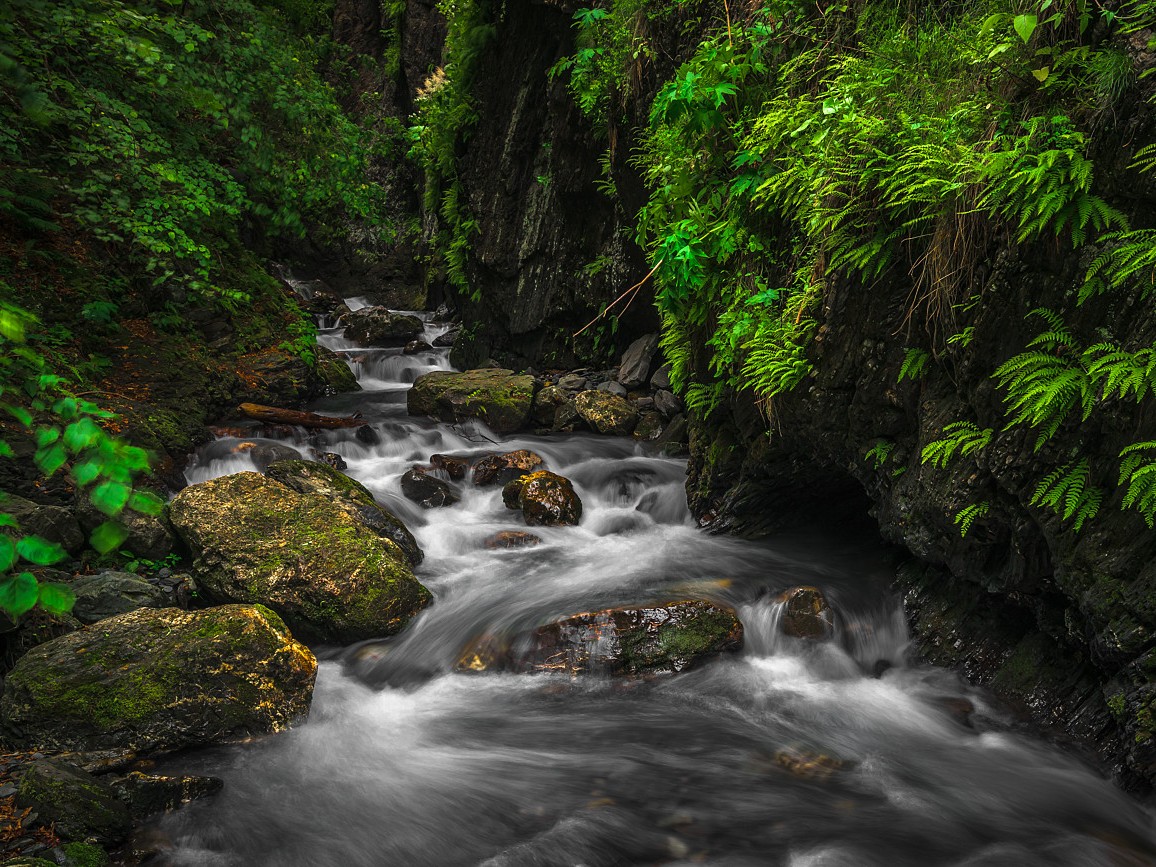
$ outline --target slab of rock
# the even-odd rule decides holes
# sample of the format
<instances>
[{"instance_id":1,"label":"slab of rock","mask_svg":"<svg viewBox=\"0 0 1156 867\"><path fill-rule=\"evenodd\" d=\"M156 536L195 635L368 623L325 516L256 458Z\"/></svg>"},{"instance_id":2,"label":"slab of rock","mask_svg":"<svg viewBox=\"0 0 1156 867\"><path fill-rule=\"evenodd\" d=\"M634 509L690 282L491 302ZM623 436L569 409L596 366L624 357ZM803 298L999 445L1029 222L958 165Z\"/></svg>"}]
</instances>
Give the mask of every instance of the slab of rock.
<instances>
[{"instance_id":1,"label":"slab of rock","mask_svg":"<svg viewBox=\"0 0 1156 867\"><path fill-rule=\"evenodd\" d=\"M361 391L361 387L355 375L343 358L339 355L326 347L318 345L314 348L315 356L314 371L321 385L321 393L326 396L347 392Z\"/></svg>"},{"instance_id":2,"label":"slab of rock","mask_svg":"<svg viewBox=\"0 0 1156 867\"><path fill-rule=\"evenodd\" d=\"M452 328L433 339L432 346L439 348L448 348L453 346L461 330L460 328Z\"/></svg>"},{"instance_id":3,"label":"slab of rock","mask_svg":"<svg viewBox=\"0 0 1156 867\"><path fill-rule=\"evenodd\" d=\"M243 356L237 362L236 373L244 388L237 396L245 401L276 406L294 405L316 386L316 375L312 367L295 353L279 348L270 348Z\"/></svg>"},{"instance_id":4,"label":"slab of rock","mask_svg":"<svg viewBox=\"0 0 1156 867\"><path fill-rule=\"evenodd\" d=\"M5 680L0 709L4 735L13 745L34 749L87 751L109 749L154 753L229 741L285 729L309 710L317 662L308 648L294 640L281 618L263 606L229 605L191 613L176 609L142 609L115 617L40 645L21 658Z\"/></svg>"},{"instance_id":5,"label":"slab of rock","mask_svg":"<svg viewBox=\"0 0 1156 867\"><path fill-rule=\"evenodd\" d=\"M268 477L302 494L315 494L330 500L353 518L379 535L392 541L401 549L412 566L420 565L424 556L415 538L401 519L379 504L369 490L359 482L326 463L299 460L273 462L264 472Z\"/></svg>"},{"instance_id":6,"label":"slab of rock","mask_svg":"<svg viewBox=\"0 0 1156 867\"><path fill-rule=\"evenodd\" d=\"M85 546L86 536L76 517L68 509L61 506L40 504L12 494L4 493L0 499L0 511L12 515L18 522L20 528L7 531L12 535L35 535L60 545L71 553L76 553Z\"/></svg>"},{"instance_id":7,"label":"slab of rock","mask_svg":"<svg viewBox=\"0 0 1156 867\"><path fill-rule=\"evenodd\" d=\"M120 572L106 572L95 575L85 576L73 581L69 585L77 597L71 614L84 624L91 624L112 616L126 613L141 608L163 608L171 604L168 595L165 591L136 574Z\"/></svg>"},{"instance_id":8,"label":"slab of rock","mask_svg":"<svg viewBox=\"0 0 1156 867\"><path fill-rule=\"evenodd\" d=\"M628 392L626 387L620 383L615 381L609 381L598 386L597 390L602 391L625 398Z\"/></svg>"},{"instance_id":9,"label":"slab of rock","mask_svg":"<svg viewBox=\"0 0 1156 867\"><path fill-rule=\"evenodd\" d=\"M651 387L655 389L663 389L670 390L672 385L670 376L671 370L670 363L666 363L657 368L651 377L650 382Z\"/></svg>"},{"instance_id":10,"label":"slab of rock","mask_svg":"<svg viewBox=\"0 0 1156 867\"><path fill-rule=\"evenodd\" d=\"M425 341L419 339L408 342L403 349L403 354L412 355L432 350L433 347Z\"/></svg>"},{"instance_id":11,"label":"slab of rock","mask_svg":"<svg viewBox=\"0 0 1156 867\"><path fill-rule=\"evenodd\" d=\"M542 542L541 538L535 534L524 531L501 531L484 541L484 546L488 549L515 548L536 546Z\"/></svg>"},{"instance_id":12,"label":"slab of rock","mask_svg":"<svg viewBox=\"0 0 1156 867\"><path fill-rule=\"evenodd\" d=\"M502 490L503 501L507 508L521 511L527 524L533 526L547 526L578 525L582 514L582 503L570 480L549 471L539 471L511 481Z\"/></svg>"},{"instance_id":13,"label":"slab of rock","mask_svg":"<svg viewBox=\"0 0 1156 867\"><path fill-rule=\"evenodd\" d=\"M66 838L85 840L91 838L103 844L115 844L126 838L132 827L132 818L128 809L106 781L59 759L41 758L32 763L21 779L16 795L16 801L20 808L35 811L41 824L54 826L56 832Z\"/></svg>"},{"instance_id":14,"label":"slab of rock","mask_svg":"<svg viewBox=\"0 0 1156 867\"><path fill-rule=\"evenodd\" d=\"M511 433L524 427L529 420L535 389L535 381L532 376L515 374L510 370L499 368L487 368L467 371L463 373L436 371L420 376L407 393L407 407L410 414L430 416L448 423L455 423L471 419L481 420L493 430L501 434Z\"/></svg>"},{"instance_id":15,"label":"slab of rock","mask_svg":"<svg viewBox=\"0 0 1156 867\"><path fill-rule=\"evenodd\" d=\"M650 411L642 414L636 427L633 432L633 438L643 441L652 441L657 439L662 434L664 427L664 422L662 417L658 412Z\"/></svg>"},{"instance_id":16,"label":"slab of rock","mask_svg":"<svg viewBox=\"0 0 1156 867\"><path fill-rule=\"evenodd\" d=\"M413 468L402 475L400 482L402 493L409 499L428 509L450 506L458 502L460 498L446 482L428 474L420 468Z\"/></svg>"},{"instance_id":17,"label":"slab of rock","mask_svg":"<svg viewBox=\"0 0 1156 867\"><path fill-rule=\"evenodd\" d=\"M595 390L588 390L580 393L574 398L573 404L580 417L594 430L603 434L629 436L638 422L638 415L634 408L623 398L607 392Z\"/></svg>"},{"instance_id":18,"label":"slab of rock","mask_svg":"<svg viewBox=\"0 0 1156 867\"><path fill-rule=\"evenodd\" d=\"M364 346L403 346L421 336L425 326L417 316L392 312L383 306L362 308L343 317L342 321L345 325L344 337Z\"/></svg>"},{"instance_id":19,"label":"slab of rock","mask_svg":"<svg viewBox=\"0 0 1156 867\"><path fill-rule=\"evenodd\" d=\"M558 387L569 393L575 394L587 388L587 381L586 377L571 372L560 377L558 381Z\"/></svg>"},{"instance_id":20,"label":"slab of rock","mask_svg":"<svg viewBox=\"0 0 1156 867\"><path fill-rule=\"evenodd\" d=\"M546 427L553 426L559 408L569 403L569 395L558 386L546 386L535 395L532 412L532 419L536 424Z\"/></svg>"},{"instance_id":21,"label":"slab of rock","mask_svg":"<svg viewBox=\"0 0 1156 867\"><path fill-rule=\"evenodd\" d=\"M659 389L654 396L654 408L667 417L671 418L680 412L682 408L682 402L671 392L664 389Z\"/></svg>"},{"instance_id":22,"label":"slab of rock","mask_svg":"<svg viewBox=\"0 0 1156 867\"><path fill-rule=\"evenodd\" d=\"M475 464L473 470L473 481L476 486L503 485L536 471L544 466L544 459L539 455L529 450L522 449L503 454L484 457Z\"/></svg>"},{"instance_id":23,"label":"slab of rock","mask_svg":"<svg viewBox=\"0 0 1156 867\"><path fill-rule=\"evenodd\" d=\"M688 454L689 432L688 425L684 416L680 414L672 419L655 442L664 453L676 456Z\"/></svg>"},{"instance_id":24,"label":"slab of rock","mask_svg":"<svg viewBox=\"0 0 1156 867\"><path fill-rule=\"evenodd\" d=\"M477 671L502 670L525 672L560 672L571 674L639 675L680 672L717 655L742 649L742 626L732 611L701 601L681 601L662 606L612 609L578 614L522 635L502 640L489 635L472 643L461 655L458 668Z\"/></svg>"},{"instance_id":25,"label":"slab of rock","mask_svg":"<svg viewBox=\"0 0 1156 867\"><path fill-rule=\"evenodd\" d=\"M256 473L238 473L187 487L171 503L171 521L195 557L193 575L201 591L218 602L264 603L283 617L296 634L325 642L344 644L398 632L432 597L414 577L407 557L397 544L368 527L332 498L316 493L301 493L280 482Z\"/></svg>"},{"instance_id":26,"label":"slab of rock","mask_svg":"<svg viewBox=\"0 0 1156 867\"><path fill-rule=\"evenodd\" d=\"M203 776L169 776L149 774L135 771L110 780L110 786L127 806L134 819L141 820L156 813L173 810L189 802L213 795L221 790L225 784L220 778Z\"/></svg>"},{"instance_id":27,"label":"slab of rock","mask_svg":"<svg viewBox=\"0 0 1156 867\"><path fill-rule=\"evenodd\" d=\"M658 346L658 334L649 334L635 340L628 348L620 361L617 380L628 389L636 388L646 383L650 373L651 363Z\"/></svg>"},{"instance_id":28,"label":"slab of rock","mask_svg":"<svg viewBox=\"0 0 1156 867\"><path fill-rule=\"evenodd\" d=\"M430 466L447 474L451 480L459 481L465 478L469 468L467 459L441 454L434 454L429 457Z\"/></svg>"},{"instance_id":29,"label":"slab of rock","mask_svg":"<svg viewBox=\"0 0 1156 867\"><path fill-rule=\"evenodd\" d=\"M782 631L788 636L805 639L822 640L830 638L834 631L834 613L822 592L814 587L804 586L790 589L779 596L779 602L784 605L781 622Z\"/></svg>"}]
</instances>

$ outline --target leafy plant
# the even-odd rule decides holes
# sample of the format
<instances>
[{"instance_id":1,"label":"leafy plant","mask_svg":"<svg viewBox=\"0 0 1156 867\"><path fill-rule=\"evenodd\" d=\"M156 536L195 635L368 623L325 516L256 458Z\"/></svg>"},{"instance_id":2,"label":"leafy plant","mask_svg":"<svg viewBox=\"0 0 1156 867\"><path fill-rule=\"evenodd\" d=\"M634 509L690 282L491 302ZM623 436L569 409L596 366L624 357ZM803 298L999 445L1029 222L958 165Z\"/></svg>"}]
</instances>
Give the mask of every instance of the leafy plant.
<instances>
[{"instance_id":1,"label":"leafy plant","mask_svg":"<svg viewBox=\"0 0 1156 867\"><path fill-rule=\"evenodd\" d=\"M903 362L898 375L898 382L902 383L905 379L916 380L924 376L927 363L930 359L930 353L917 348L908 348L905 353Z\"/></svg>"},{"instance_id":2,"label":"leafy plant","mask_svg":"<svg viewBox=\"0 0 1156 867\"><path fill-rule=\"evenodd\" d=\"M946 436L928 443L921 452L921 462L930 464L940 469L944 468L957 456L969 456L987 447L991 440L994 430L990 428L980 429L974 423L967 421L958 421L947 424L942 431Z\"/></svg>"},{"instance_id":3,"label":"leafy plant","mask_svg":"<svg viewBox=\"0 0 1156 867\"><path fill-rule=\"evenodd\" d=\"M1095 517L1098 512L1104 496L1103 490L1090 482L1090 463L1086 457L1077 462L1065 464L1053 470L1036 487L1030 501L1033 506L1051 509L1065 521L1072 521L1072 529L1078 533L1087 521Z\"/></svg>"},{"instance_id":4,"label":"leafy plant","mask_svg":"<svg viewBox=\"0 0 1156 867\"><path fill-rule=\"evenodd\" d=\"M975 521L980 518L987 516L990 511L990 504L987 500L982 502L970 504L956 513L953 520L955 524L959 529L961 537L966 537Z\"/></svg>"}]
</instances>

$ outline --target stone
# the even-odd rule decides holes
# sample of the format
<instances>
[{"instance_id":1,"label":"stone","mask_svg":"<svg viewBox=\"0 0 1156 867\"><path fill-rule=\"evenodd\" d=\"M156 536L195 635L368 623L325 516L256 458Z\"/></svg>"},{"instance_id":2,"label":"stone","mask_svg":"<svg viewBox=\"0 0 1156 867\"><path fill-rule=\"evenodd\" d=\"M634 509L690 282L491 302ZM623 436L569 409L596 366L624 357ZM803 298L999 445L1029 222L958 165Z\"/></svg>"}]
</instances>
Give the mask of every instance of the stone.
<instances>
[{"instance_id":1,"label":"stone","mask_svg":"<svg viewBox=\"0 0 1156 867\"><path fill-rule=\"evenodd\" d=\"M156 753L241 739L284 729L308 712L317 664L308 648L294 640L281 618L264 606L227 605L193 612L176 609L143 609L110 618L36 647L18 661L5 680L0 709L4 738L17 747L45 750L125 750L141 753Z\"/></svg>"},{"instance_id":2,"label":"stone","mask_svg":"<svg viewBox=\"0 0 1156 867\"><path fill-rule=\"evenodd\" d=\"M557 386L565 391L575 394L587 388L587 379L580 375L571 373L566 374L559 378Z\"/></svg>"},{"instance_id":3,"label":"stone","mask_svg":"<svg viewBox=\"0 0 1156 867\"><path fill-rule=\"evenodd\" d=\"M126 509L117 518L128 533L120 549L142 558L155 561L161 560L173 551L176 540L172 529L164 515L150 515ZM80 490L75 495L74 510L86 534L90 533L107 520L108 516L98 510L88 499L84 491Z\"/></svg>"},{"instance_id":4,"label":"stone","mask_svg":"<svg viewBox=\"0 0 1156 867\"><path fill-rule=\"evenodd\" d=\"M258 473L238 473L189 486L170 503L173 525L194 555L193 575L200 592L219 602L263 603L279 613L296 633L318 641L344 644L397 632L432 599L429 593L414 577L403 549L350 514L349 506L315 492L304 493ZM319 473L324 465L311 464Z\"/></svg>"},{"instance_id":5,"label":"stone","mask_svg":"<svg viewBox=\"0 0 1156 867\"><path fill-rule=\"evenodd\" d=\"M423 340L413 340L406 344L403 350L403 354L412 355L424 352L430 351L434 348L428 343Z\"/></svg>"},{"instance_id":6,"label":"stone","mask_svg":"<svg viewBox=\"0 0 1156 867\"><path fill-rule=\"evenodd\" d=\"M440 348L448 348L453 346L461 330L459 326L448 330L435 338L432 342L433 347Z\"/></svg>"},{"instance_id":7,"label":"stone","mask_svg":"<svg viewBox=\"0 0 1156 867\"><path fill-rule=\"evenodd\" d=\"M841 759L809 750L793 749L781 749L774 754L775 765L802 779L823 781L829 779L838 772L854 766Z\"/></svg>"},{"instance_id":8,"label":"stone","mask_svg":"<svg viewBox=\"0 0 1156 867\"><path fill-rule=\"evenodd\" d=\"M588 390L580 393L574 398L574 406L580 417L594 430L600 433L623 436L629 436L638 422L638 414L624 398L598 390Z\"/></svg>"},{"instance_id":9,"label":"stone","mask_svg":"<svg viewBox=\"0 0 1156 867\"><path fill-rule=\"evenodd\" d=\"M148 774L137 771L133 771L125 775L111 780L110 786L127 806L134 819L141 820L156 813L170 811L192 801L216 794L223 788L224 782L220 778L205 776L169 776Z\"/></svg>"},{"instance_id":10,"label":"stone","mask_svg":"<svg viewBox=\"0 0 1156 867\"><path fill-rule=\"evenodd\" d=\"M662 416L658 412L651 411L643 413L633 433L634 438L641 441L652 441L657 439L663 433L664 423Z\"/></svg>"},{"instance_id":11,"label":"stone","mask_svg":"<svg viewBox=\"0 0 1156 867\"><path fill-rule=\"evenodd\" d=\"M344 338L364 346L403 346L421 336L425 326L417 316L393 312L382 306L363 308L343 316L342 322L345 326Z\"/></svg>"},{"instance_id":12,"label":"stone","mask_svg":"<svg viewBox=\"0 0 1156 867\"><path fill-rule=\"evenodd\" d=\"M115 844L126 838L131 830L132 819L127 807L105 781L59 759L41 758L31 764L21 779L15 800L21 809L30 809L37 812L39 824L53 825L56 832L65 838L94 839L105 844Z\"/></svg>"},{"instance_id":13,"label":"stone","mask_svg":"<svg viewBox=\"0 0 1156 867\"><path fill-rule=\"evenodd\" d=\"M680 601L661 606L616 608L578 614L520 635L503 637L485 636L471 643L461 654L458 667L469 671L504 670L523 672L559 671L573 675L590 673L633 676L681 672L721 654L742 649L742 627L734 612L703 601Z\"/></svg>"},{"instance_id":14,"label":"stone","mask_svg":"<svg viewBox=\"0 0 1156 867\"><path fill-rule=\"evenodd\" d=\"M473 482L476 486L505 485L516 479L536 471L545 465L543 458L535 452L523 449L503 454L484 457L476 463L473 469Z\"/></svg>"},{"instance_id":15,"label":"stone","mask_svg":"<svg viewBox=\"0 0 1156 867\"><path fill-rule=\"evenodd\" d=\"M330 452L323 452L318 454L318 461L338 471L343 471L348 468L348 464L342 456L336 453Z\"/></svg>"},{"instance_id":16,"label":"stone","mask_svg":"<svg viewBox=\"0 0 1156 867\"><path fill-rule=\"evenodd\" d=\"M295 353L279 348L270 348L242 356L237 362L236 376L244 388L235 395L238 403L249 402L272 406L290 406L296 404L311 391L311 386L317 381L314 369Z\"/></svg>"},{"instance_id":17,"label":"stone","mask_svg":"<svg viewBox=\"0 0 1156 867\"><path fill-rule=\"evenodd\" d=\"M671 368L670 363L664 363L655 371L651 377L650 382L651 387L656 390L661 389L670 390L672 385L670 376Z\"/></svg>"},{"instance_id":18,"label":"stone","mask_svg":"<svg viewBox=\"0 0 1156 867\"><path fill-rule=\"evenodd\" d=\"M507 508L520 509L527 524L533 526L578 525L582 514L582 502L568 479L548 471L538 471L509 482L502 490L503 501Z\"/></svg>"},{"instance_id":19,"label":"stone","mask_svg":"<svg viewBox=\"0 0 1156 867\"><path fill-rule=\"evenodd\" d=\"M566 392L558 386L545 386L535 395L532 412L532 419L535 424L548 427L554 424L558 408L568 403L569 398Z\"/></svg>"},{"instance_id":20,"label":"stone","mask_svg":"<svg viewBox=\"0 0 1156 867\"><path fill-rule=\"evenodd\" d=\"M94 575L85 576L71 582L70 586L77 597L71 614L84 624L92 624L104 619L141 608L163 608L170 604L169 596L164 590L135 574L122 572L106 572Z\"/></svg>"},{"instance_id":21,"label":"stone","mask_svg":"<svg viewBox=\"0 0 1156 867\"><path fill-rule=\"evenodd\" d=\"M367 528L396 544L405 555L411 566L419 565L425 557L415 538L402 520L377 502L372 493L358 481L325 464L298 460L273 463L265 470L267 476L301 494L316 494L329 500Z\"/></svg>"},{"instance_id":22,"label":"stone","mask_svg":"<svg viewBox=\"0 0 1156 867\"><path fill-rule=\"evenodd\" d=\"M420 468L415 467L403 474L400 481L402 492L407 498L427 509L450 506L458 502L460 498L452 489L448 483L428 474Z\"/></svg>"},{"instance_id":23,"label":"stone","mask_svg":"<svg viewBox=\"0 0 1156 867\"><path fill-rule=\"evenodd\" d=\"M302 454L296 449L279 443L259 443L254 445L248 450L251 459L258 470L263 471L274 463L280 461L299 460L303 458Z\"/></svg>"},{"instance_id":24,"label":"stone","mask_svg":"<svg viewBox=\"0 0 1156 867\"><path fill-rule=\"evenodd\" d=\"M665 428L655 443L663 453L673 456L683 456L689 453L689 428L685 417L681 414L675 416Z\"/></svg>"},{"instance_id":25,"label":"stone","mask_svg":"<svg viewBox=\"0 0 1156 867\"><path fill-rule=\"evenodd\" d=\"M801 639L824 640L830 638L834 632L834 613L822 592L814 587L804 586L790 589L779 596L778 601L784 605L781 622L782 630L786 635Z\"/></svg>"},{"instance_id":26,"label":"stone","mask_svg":"<svg viewBox=\"0 0 1156 867\"><path fill-rule=\"evenodd\" d=\"M6 528L5 532L15 537L26 534L39 536L50 542L59 544L70 553L76 553L85 547L86 535L76 517L68 509L61 506L40 504L9 493L3 493L0 497L0 511L11 515L18 521L18 528Z\"/></svg>"},{"instance_id":27,"label":"stone","mask_svg":"<svg viewBox=\"0 0 1156 867\"><path fill-rule=\"evenodd\" d=\"M355 439L363 444L373 446L381 443L381 437L378 432L372 425L366 424L356 428L354 432Z\"/></svg>"},{"instance_id":28,"label":"stone","mask_svg":"<svg viewBox=\"0 0 1156 867\"><path fill-rule=\"evenodd\" d=\"M464 458L455 457L442 454L434 454L429 457L430 466L447 474L451 480L459 481L464 479L469 469L468 461Z\"/></svg>"},{"instance_id":29,"label":"stone","mask_svg":"<svg viewBox=\"0 0 1156 867\"><path fill-rule=\"evenodd\" d=\"M541 543L541 538L535 534L524 531L501 531L485 540L483 544L487 549L514 548L535 546Z\"/></svg>"},{"instance_id":30,"label":"stone","mask_svg":"<svg viewBox=\"0 0 1156 867\"><path fill-rule=\"evenodd\" d=\"M632 342L623 355L618 369L617 380L628 389L638 388L647 382L650 372L651 362L658 346L658 334L648 334Z\"/></svg>"},{"instance_id":31,"label":"stone","mask_svg":"<svg viewBox=\"0 0 1156 867\"><path fill-rule=\"evenodd\" d=\"M618 382L614 381L610 381L600 384L597 390L602 391L625 398L628 392L625 386Z\"/></svg>"},{"instance_id":32,"label":"stone","mask_svg":"<svg viewBox=\"0 0 1156 867\"><path fill-rule=\"evenodd\" d=\"M447 423L456 423L471 419L479 419L499 434L512 433L524 427L529 420L535 389L535 381L532 376L515 374L509 370L501 368L487 368L463 372L436 371L421 375L407 393L407 405L409 414L431 416Z\"/></svg>"},{"instance_id":33,"label":"stone","mask_svg":"<svg viewBox=\"0 0 1156 867\"><path fill-rule=\"evenodd\" d=\"M111 867L112 861L107 852L99 846L88 843L75 841L62 844L58 851L64 856L58 867Z\"/></svg>"},{"instance_id":34,"label":"stone","mask_svg":"<svg viewBox=\"0 0 1156 867\"><path fill-rule=\"evenodd\" d=\"M315 355L314 371L320 385L319 391L321 396L329 396L342 393L360 391L361 387L354 373L346 362L340 355L321 345L317 345L314 349Z\"/></svg>"},{"instance_id":35,"label":"stone","mask_svg":"<svg viewBox=\"0 0 1156 867\"><path fill-rule=\"evenodd\" d=\"M682 410L682 402L671 392L664 389L660 389L654 393L654 408L668 418L672 418Z\"/></svg>"}]
</instances>

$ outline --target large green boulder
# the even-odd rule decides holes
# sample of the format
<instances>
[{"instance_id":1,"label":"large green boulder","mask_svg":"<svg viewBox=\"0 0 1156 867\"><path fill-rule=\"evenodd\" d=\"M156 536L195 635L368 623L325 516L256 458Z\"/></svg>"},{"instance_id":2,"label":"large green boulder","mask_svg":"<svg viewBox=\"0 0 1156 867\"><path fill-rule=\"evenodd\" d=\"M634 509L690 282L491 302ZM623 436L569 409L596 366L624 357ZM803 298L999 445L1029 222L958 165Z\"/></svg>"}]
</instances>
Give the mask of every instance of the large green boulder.
<instances>
[{"instance_id":1,"label":"large green boulder","mask_svg":"<svg viewBox=\"0 0 1156 867\"><path fill-rule=\"evenodd\" d=\"M363 308L344 315L341 321L345 325L344 338L366 346L402 346L423 334L424 326L420 318L412 315L394 312L380 306Z\"/></svg>"},{"instance_id":2,"label":"large green boulder","mask_svg":"<svg viewBox=\"0 0 1156 867\"><path fill-rule=\"evenodd\" d=\"M432 599L430 593L414 576L402 548L360 522L334 498L317 493L302 493L276 480L257 473L240 473L189 486L171 502L171 521L194 555L194 577L199 588L217 602L265 603L283 617L296 634L323 642L343 644L396 633Z\"/></svg>"},{"instance_id":3,"label":"large green boulder","mask_svg":"<svg viewBox=\"0 0 1156 867\"><path fill-rule=\"evenodd\" d=\"M578 414L591 428L599 433L623 436L629 436L637 425L639 417L635 409L623 398L608 392L596 390L589 390L579 393L573 400L574 407Z\"/></svg>"},{"instance_id":4,"label":"large green boulder","mask_svg":"<svg viewBox=\"0 0 1156 867\"><path fill-rule=\"evenodd\" d=\"M341 356L325 347L319 345L314 348L315 354L315 359L314 371L320 383L322 392L328 395L362 390L355 375L349 366Z\"/></svg>"},{"instance_id":5,"label":"large green boulder","mask_svg":"<svg viewBox=\"0 0 1156 867\"><path fill-rule=\"evenodd\" d=\"M103 843L116 843L124 839L131 829L132 819L127 807L105 781L61 760L44 758L34 762L22 776L16 796L20 808L35 810L40 824L52 824L58 834L66 838L83 839L93 838Z\"/></svg>"},{"instance_id":6,"label":"large green boulder","mask_svg":"<svg viewBox=\"0 0 1156 867\"><path fill-rule=\"evenodd\" d=\"M264 606L228 605L195 612L174 609L142 609L111 618L38 646L22 657L5 679L0 709L4 738L15 746L39 749L89 751L109 749L153 753L227 741L280 730L308 712L317 664L309 649L295 640L279 617Z\"/></svg>"},{"instance_id":7,"label":"large green boulder","mask_svg":"<svg viewBox=\"0 0 1156 867\"><path fill-rule=\"evenodd\" d=\"M496 432L504 434L514 432L524 427L529 420L534 398L535 380L531 375L518 375L509 370L497 368L489 368L461 372L435 371L419 377L406 395L409 414L431 416L449 424L478 418Z\"/></svg>"},{"instance_id":8,"label":"large green boulder","mask_svg":"<svg viewBox=\"0 0 1156 867\"><path fill-rule=\"evenodd\" d=\"M264 470L267 476L302 494L316 494L329 499L359 522L399 546L414 567L422 562L423 553L413 535L399 518L376 502L374 496L364 485L333 467L316 461L294 460L281 460L271 464Z\"/></svg>"}]
</instances>

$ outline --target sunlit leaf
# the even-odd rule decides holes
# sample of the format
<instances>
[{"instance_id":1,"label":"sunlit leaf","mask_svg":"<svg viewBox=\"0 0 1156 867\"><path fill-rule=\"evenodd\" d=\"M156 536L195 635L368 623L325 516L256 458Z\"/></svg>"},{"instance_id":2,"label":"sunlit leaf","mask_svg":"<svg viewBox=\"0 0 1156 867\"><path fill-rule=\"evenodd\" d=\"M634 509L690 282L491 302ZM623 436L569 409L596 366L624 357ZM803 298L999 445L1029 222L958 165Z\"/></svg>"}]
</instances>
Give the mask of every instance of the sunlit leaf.
<instances>
[{"instance_id":1,"label":"sunlit leaf","mask_svg":"<svg viewBox=\"0 0 1156 867\"><path fill-rule=\"evenodd\" d=\"M68 612L73 608L76 599L74 591L66 585L58 583L44 583L39 585L38 598L39 603L42 608L52 614L63 614Z\"/></svg>"},{"instance_id":2,"label":"sunlit leaf","mask_svg":"<svg viewBox=\"0 0 1156 867\"><path fill-rule=\"evenodd\" d=\"M25 572L10 578L0 581L0 610L14 617L25 613L35 605L38 598L38 583L32 574Z\"/></svg>"},{"instance_id":3,"label":"sunlit leaf","mask_svg":"<svg viewBox=\"0 0 1156 867\"><path fill-rule=\"evenodd\" d=\"M114 516L120 513L128 502L132 489L127 485L117 481L108 481L95 486L90 493L90 500L97 509L107 515Z\"/></svg>"},{"instance_id":4,"label":"sunlit leaf","mask_svg":"<svg viewBox=\"0 0 1156 867\"><path fill-rule=\"evenodd\" d=\"M57 543L51 542L35 535L26 535L17 541L16 548L19 555L24 559L38 565L48 565L59 562L67 557L66 551Z\"/></svg>"},{"instance_id":5,"label":"sunlit leaf","mask_svg":"<svg viewBox=\"0 0 1156 867\"><path fill-rule=\"evenodd\" d=\"M103 554L114 550L124 542L128 534L123 525L116 521L106 521L95 529L90 536L90 543L95 550Z\"/></svg>"}]
</instances>

